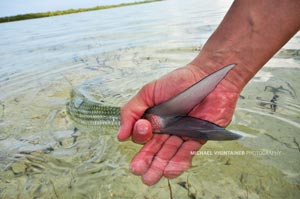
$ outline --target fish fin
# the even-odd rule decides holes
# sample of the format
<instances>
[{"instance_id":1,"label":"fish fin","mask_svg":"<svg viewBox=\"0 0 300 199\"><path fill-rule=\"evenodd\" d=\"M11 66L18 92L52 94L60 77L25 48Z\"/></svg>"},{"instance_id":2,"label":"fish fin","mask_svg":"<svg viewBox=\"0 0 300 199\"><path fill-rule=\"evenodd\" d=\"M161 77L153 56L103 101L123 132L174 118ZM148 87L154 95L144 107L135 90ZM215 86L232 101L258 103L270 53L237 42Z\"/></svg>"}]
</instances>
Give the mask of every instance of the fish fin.
<instances>
[{"instance_id":1,"label":"fish fin","mask_svg":"<svg viewBox=\"0 0 300 199\"><path fill-rule=\"evenodd\" d=\"M164 117L171 116L186 115L198 104L211 92L214 90L219 83L226 75L236 64L230 64L215 72L207 76L172 98L147 110L147 113L149 113Z\"/></svg>"},{"instance_id":2,"label":"fish fin","mask_svg":"<svg viewBox=\"0 0 300 199\"><path fill-rule=\"evenodd\" d=\"M226 129L215 124L207 121L192 117L188 116L182 116L180 117L176 117L169 119L169 120L164 128L160 129L161 130L157 133L164 134L168 134L198 139L211 140L234 140L239 139L245 136L245 134L241 134L236 132L232 132L227 130Z\"/></svg>"}]
</instances>

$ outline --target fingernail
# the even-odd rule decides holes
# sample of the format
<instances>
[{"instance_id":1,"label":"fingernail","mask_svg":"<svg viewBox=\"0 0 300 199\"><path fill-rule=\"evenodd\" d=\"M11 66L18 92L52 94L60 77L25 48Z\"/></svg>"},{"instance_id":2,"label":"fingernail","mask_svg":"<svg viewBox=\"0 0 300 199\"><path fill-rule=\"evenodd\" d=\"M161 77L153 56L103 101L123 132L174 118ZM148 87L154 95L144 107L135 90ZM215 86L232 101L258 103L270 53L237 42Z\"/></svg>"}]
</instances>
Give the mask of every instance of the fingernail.
<instances>
[{"instance_id":1,"label":"fingernail","mask_svg":"<svg viewBox=\"0 0 300 199\"><path fill-rule=\"evenodd\" d=\"M143 135L147 134L149 129L148 127L149 126L144 124L138 123L137 126L137 132L142 135Z\"/></svg>"}]
</instances>

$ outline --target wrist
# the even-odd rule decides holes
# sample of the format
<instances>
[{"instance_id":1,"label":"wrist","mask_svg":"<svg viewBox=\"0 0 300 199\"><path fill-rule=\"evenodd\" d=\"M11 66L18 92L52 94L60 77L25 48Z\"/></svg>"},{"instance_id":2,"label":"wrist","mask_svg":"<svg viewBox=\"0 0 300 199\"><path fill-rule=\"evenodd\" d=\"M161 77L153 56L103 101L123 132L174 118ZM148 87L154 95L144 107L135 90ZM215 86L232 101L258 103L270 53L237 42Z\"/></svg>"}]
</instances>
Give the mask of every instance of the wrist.
<instances>
[{"instance_id":1,"label":"wrist","mask_svg":"<svg viewBox=\"0 0 300 199\"><path fill-rule=\"evenodd\" d=\"M236 89L240 91L265 63L292 37L299 29L300 20L299 15L299 1L290 1L287 3L284 1L280 1L273 5L270 1L235 1L219 26L206 43L200 53L190 64L207 74L210 74L227 65L234 63L238 65L232 69L225 78L232 83L227 85L231 89ZM266 13L274 13L273 17L266 16ZM282 31L277 31L279 26Z\"/></svg>"},{"instance_id":2,"label":"wrist","mask_svg":"<svg viewBox=\"0 0 300 199\"><path fill-rule=\"evenodd\" d=\"M232 64L237 64L228 74L225 78L227 80L223 82L225 86L227 91L232 91L238 93L240 93L249 80L254 76L257 71L253 71L249 70L255 68L249 65L252 63L246 64L244 63L247 61L240 59L238 51L233 51L229 49L219 49L215 52L206 50L201 52L190 64L193 67L197 69L198 73L200 73L202 77L211 74L227 65Z\"/></svg>"}]
</instances>

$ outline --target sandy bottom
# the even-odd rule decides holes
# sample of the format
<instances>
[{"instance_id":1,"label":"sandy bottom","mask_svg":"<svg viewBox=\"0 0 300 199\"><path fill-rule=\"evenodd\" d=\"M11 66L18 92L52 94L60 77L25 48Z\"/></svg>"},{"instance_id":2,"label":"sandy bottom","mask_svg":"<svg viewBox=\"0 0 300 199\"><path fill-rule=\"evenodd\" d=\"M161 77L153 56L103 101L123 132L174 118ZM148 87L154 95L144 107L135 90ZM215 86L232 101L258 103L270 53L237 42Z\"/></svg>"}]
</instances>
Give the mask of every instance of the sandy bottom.
<instances>
[{"instance_id":1,"label":"sandy bottom","mask_svg":"<svg viewBox=\"0 0 300 199\"><path fill-rule=\"evenodd\" d=\"M144 186L138 177L131 174L128 168L131 159L141 146L129 142L119 143L115 137L118 128L97 130L89 129L76 129L66 114L65 105L68 100L70 91L75 85L81 84L87 79L101 77L99 89L102 93L112 94L117 92L121 93L115 103L122 104L127 100L145 83L156 78L180 65L185 63L198 52L197 46L187 48L171 48L162 52L158 52L152 49L143 49L149 56L145 57L139 54L141 49L128 49L102 55L108 59L99 69L95 59L86 60L81 67L58 76L52 76L32 82L24 92L14 93L1 102L0 123L0 198L141 198L170 198L170 188L166 179L162 179L159 183L151 187ZM173 198L212 198L216 199L227 198L279 198L298 198L300 194L300 122L300 104L299 99L300 83L299 56L292 57L275 57L249 84L242 93L232 122L228 129L239 131L257 136L237 141L223 142L208 142L194 158L193 167L178 178L170 180ZM138 74L134 72L137 65L149 66L141 70ZM276 94L276 112L270 102ZM13 92L13 85L7 87L7 92ZM177 52L186 58L180 59L176 56ZM153 69L158 72L153 74Z\"/></svg>"}]
</instances>

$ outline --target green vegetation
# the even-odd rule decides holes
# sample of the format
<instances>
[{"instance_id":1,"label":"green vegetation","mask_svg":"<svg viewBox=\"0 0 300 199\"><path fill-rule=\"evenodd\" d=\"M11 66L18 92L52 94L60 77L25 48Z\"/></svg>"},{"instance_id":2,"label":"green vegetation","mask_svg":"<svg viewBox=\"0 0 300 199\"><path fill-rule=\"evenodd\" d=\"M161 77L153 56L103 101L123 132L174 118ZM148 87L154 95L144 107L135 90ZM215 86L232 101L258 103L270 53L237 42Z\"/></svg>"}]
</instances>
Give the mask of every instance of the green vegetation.
<instances>
[{"instance_id":1,"label":"green vegetation","mask_svg":"<svg viewBox=\"0 0 300 199\"><path fill-rule=\"evenodd\" d=\"M25 14L13 16L5 17L0 18L0 23L10 22L15 21L31 19L38 18L54 16L63 15L69 14L82 12L99 10L113 8L127 6L141 4L154 2L161 1L163 0L146 0L144 1L128 3L124 3L116 5L98 6L91 8L70 9L69 10L59 11L50 12L36 13Z\"/></svg>"}]
</instances>

